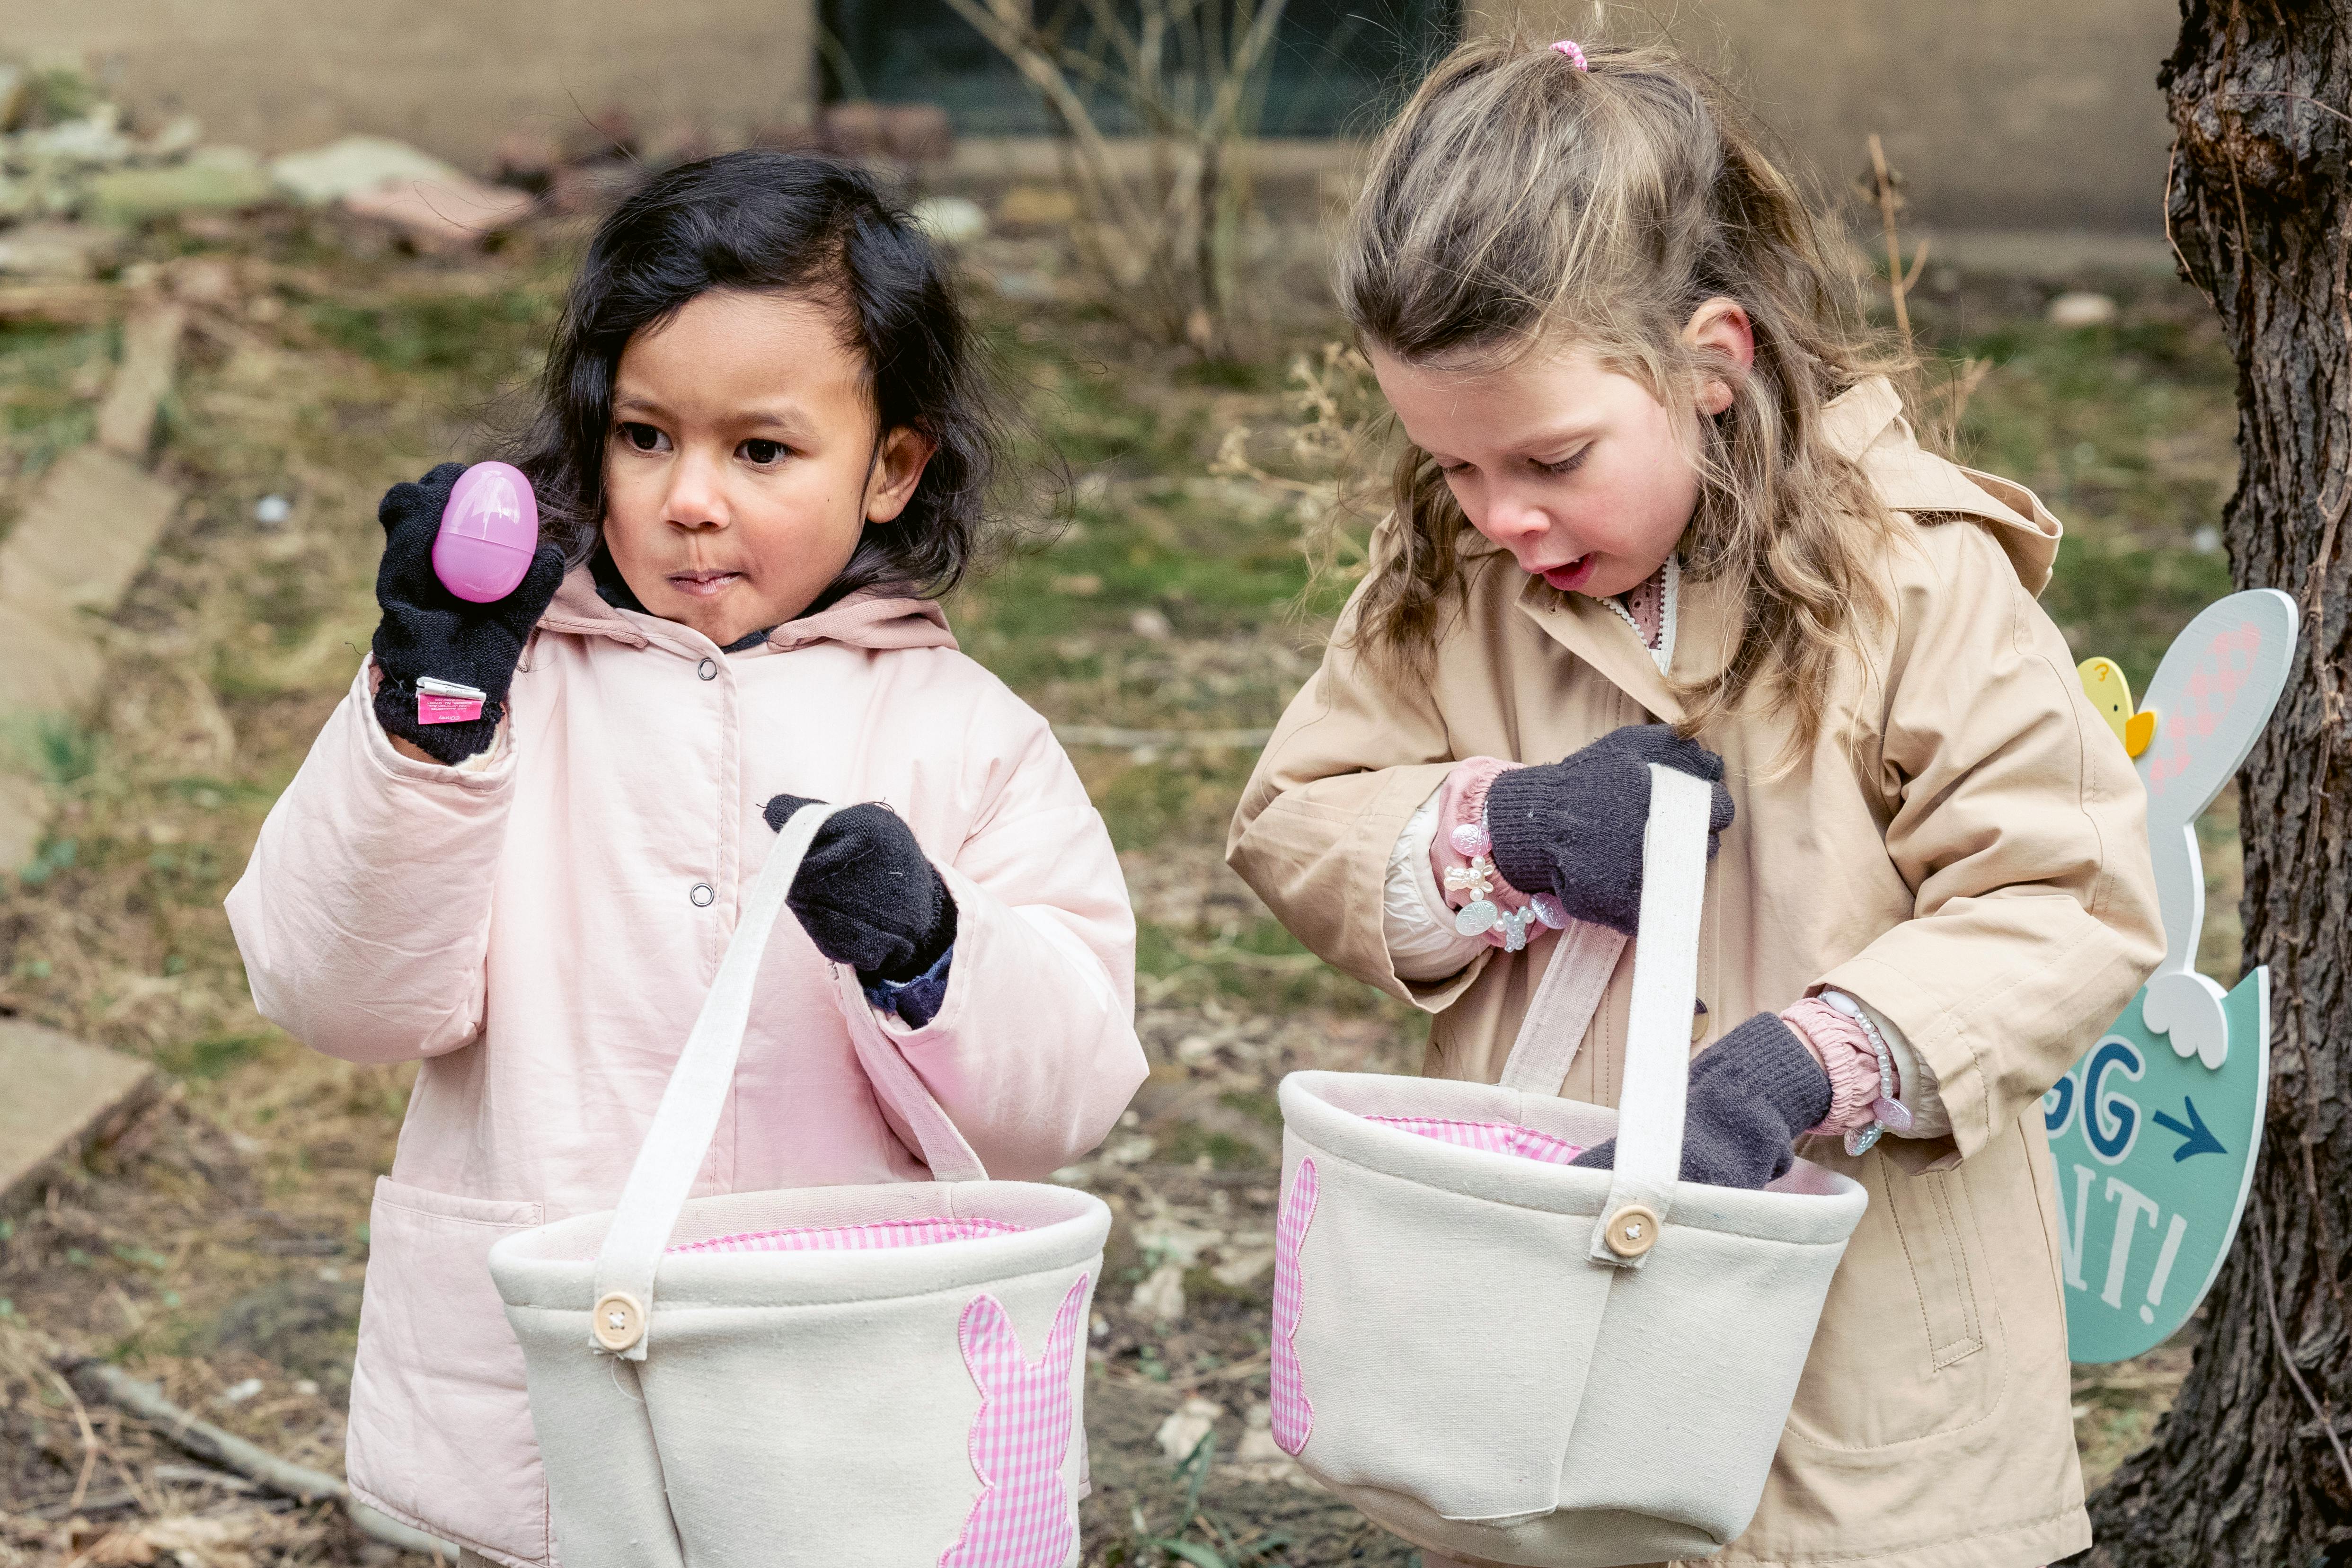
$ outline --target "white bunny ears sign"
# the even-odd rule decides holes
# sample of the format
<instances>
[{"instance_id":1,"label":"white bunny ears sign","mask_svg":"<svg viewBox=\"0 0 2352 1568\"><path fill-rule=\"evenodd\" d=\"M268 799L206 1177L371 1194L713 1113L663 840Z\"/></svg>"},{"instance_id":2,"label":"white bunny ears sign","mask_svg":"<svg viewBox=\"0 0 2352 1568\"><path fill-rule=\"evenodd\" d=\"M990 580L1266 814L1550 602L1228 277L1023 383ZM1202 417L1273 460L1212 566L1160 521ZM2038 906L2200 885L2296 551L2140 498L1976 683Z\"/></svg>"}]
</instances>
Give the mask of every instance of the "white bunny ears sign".
<instances>
[{"instance_id":1,"label":"white bunny ears sign","mask_svg":"<svg viewBox=\"0 0 2352 1568\"><path fill-rule=\"evenodd\" d=\"M2292 659L2299 618L2292 598L2273 589L2234 594L2201 612L2167 650L2137 714L2120 669L2104 658L2082 666L2084 687L2135 758L2147 794L2149 835L2168 951L2158 971L2105 1033L2042 1100L2055 1164L2071 1359L2106 1363L2142 1353L2168 1338L2201 1300L2233 1238L2259 1148L2266 1105L2270 1017L2267 968L2255 968L2228 994L2193 967L2205 912L2205 887L2194 822L2240 767L2281 697Z\"/></svg>"}]
</instances>

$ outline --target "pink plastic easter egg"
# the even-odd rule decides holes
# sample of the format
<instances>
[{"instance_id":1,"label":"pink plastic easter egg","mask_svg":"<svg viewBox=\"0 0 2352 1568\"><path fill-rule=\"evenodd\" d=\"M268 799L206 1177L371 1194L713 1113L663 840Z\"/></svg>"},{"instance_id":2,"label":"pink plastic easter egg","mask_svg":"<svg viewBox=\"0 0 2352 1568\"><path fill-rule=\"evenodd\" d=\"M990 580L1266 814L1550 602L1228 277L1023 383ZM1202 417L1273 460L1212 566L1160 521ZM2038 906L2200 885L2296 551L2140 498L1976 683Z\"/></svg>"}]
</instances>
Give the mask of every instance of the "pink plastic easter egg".
<instances>
[{"instance_id":1,"label":"pink plastic easter egg","mask_svg":"<svg viewBox=\"0 0 2352 1568\"><path fill-rule=\"evenodd\" d=\"M486 461L468 468L456 482L444 511L431 559L436 574L454 595L479 604L500 600L515 590L527 572L539 543L539 521L535 498L527 478L517 468L502 462Z\"/></svg>"}]
</instances>

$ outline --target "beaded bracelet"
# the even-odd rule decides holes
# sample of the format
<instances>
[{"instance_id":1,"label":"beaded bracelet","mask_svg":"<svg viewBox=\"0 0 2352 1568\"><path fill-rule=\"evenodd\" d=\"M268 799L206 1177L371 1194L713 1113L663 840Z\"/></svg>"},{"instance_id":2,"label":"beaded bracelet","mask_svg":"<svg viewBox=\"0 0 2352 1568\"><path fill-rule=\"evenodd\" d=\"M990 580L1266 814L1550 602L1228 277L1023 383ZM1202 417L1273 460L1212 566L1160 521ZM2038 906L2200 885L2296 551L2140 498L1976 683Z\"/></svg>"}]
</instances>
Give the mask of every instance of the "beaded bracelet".
<instances>
[{"instance_id":1,"label":"beaded bracelet","mask_svg":"<svg viewBox=\"0 0 2352 1568\"><path fill-rule=\"evenodd\" d=\"M1880 1029L1853 999L1836 990L1824 990L1820 999L1856 1024L1870 1043L1877 1062L1881 1092L1871 1107L1874 1120L1870 1126L1847 1131L1843 1142L1849 1156L1858 1156L1871 1149L1886 1131L1907 1134L1915 1123L1911 1111L1897 1100L1892 1053Z\"/></svg>"},{"instance_id":2,"label":"beaded bracelet","mask_svg":"<svg viewBox=\"0 0 2352 1568\"><path fill-rule=\"evenodd\" d=\"M1535 924L1559 931L1569 923L1563 910L1549 893L1533 894L1524 906L1515 909L1505 906L1493 896L1503 881L1491 855L1493 846L1481 799L1479 821L1458 823L1448 835L1451 847L1468 858L1468 866L1447 870L1444 884L1449 892L1467 892L1473 900L1455 914L1454 928L1463 936L1481 936L1500 928L1504 951L1515 952L1525 949Z\"/></svg>"},{"instance_id":3,"label":"beaded bracelet","mask_svg":"<svg viewBox=\"0 0 2352 1568\"><path fill-rule=\"evenodd\" d=\"M1564 912L1549 894L1531 899L1509 883L1495 863L1486 812L1488 790L1496 779L1519 764L1491 757L1471 757L1459 763L1446 784L1445 820L1452 825L1432 847L1432 862L1448 904L1457 904L1453 921L1456 932L1516 952L1524 949L1539 926L1559 929L1567 923ZM1464 863L1444 864L1449 854Z\"/></svg>"}]
</instances>

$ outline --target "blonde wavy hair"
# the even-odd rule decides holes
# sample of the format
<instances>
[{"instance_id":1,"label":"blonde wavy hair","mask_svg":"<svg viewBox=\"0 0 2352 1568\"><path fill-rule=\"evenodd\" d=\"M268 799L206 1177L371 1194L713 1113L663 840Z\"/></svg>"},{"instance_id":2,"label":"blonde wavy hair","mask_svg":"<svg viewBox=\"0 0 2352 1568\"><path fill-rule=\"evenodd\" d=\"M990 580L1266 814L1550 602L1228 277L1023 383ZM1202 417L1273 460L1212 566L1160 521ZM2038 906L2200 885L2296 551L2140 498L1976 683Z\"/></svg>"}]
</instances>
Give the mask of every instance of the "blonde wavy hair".
<instances>
[{"instance_id":1,"label":"blonde wavy hair","mask_svg":"<svg viewBox=\"0 0 2352 1568\"><path fill-rule=\"evenodd\" d=\"M1868 330L1851 308L1853 276L1833 266L1823 229L1797 188L1769 158L1729 93L1697 67L1658 46L1584 45L1586 67L1523 34L1465 42L1433 70L1382 136L1338 254L1338 297L1361 341L1407 363L1476 368L1576 346L1694 414L1699 385L1718 379L1734 389L1732 406L1701 424L1700 500L1681 547L1685 578L1727 580L1742 620L1721 675L1681 690L1692 735L1756 694L1790 723L1793 752L1811 743L1831 702L1838 665L1887 606L1874 564L1892 521L1859 468L1825 441L1824 405L1870 375L1890 375L1906 394L1916 383L1912 357ZM1431 456L1408 444L1393 471L1393 521L1356 605L1353 643L1391 677L1426 669L1462 579L1465 518ZM1686 344L1682 331L1700 305L1720 296L1739 304L1754 330L1755 361L1745 371L1722 353Z\"/></svg>"}]
</instances>

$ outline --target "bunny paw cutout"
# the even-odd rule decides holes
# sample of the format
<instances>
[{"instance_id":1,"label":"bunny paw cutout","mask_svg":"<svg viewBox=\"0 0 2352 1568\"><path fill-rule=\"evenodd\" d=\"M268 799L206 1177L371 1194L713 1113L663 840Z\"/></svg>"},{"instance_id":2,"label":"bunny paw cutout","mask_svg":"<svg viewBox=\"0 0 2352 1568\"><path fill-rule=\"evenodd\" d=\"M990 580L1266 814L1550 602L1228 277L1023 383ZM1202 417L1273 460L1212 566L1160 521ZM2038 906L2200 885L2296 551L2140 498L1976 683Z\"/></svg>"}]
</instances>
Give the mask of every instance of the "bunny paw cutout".
<instances>
[{"instance_id":1,"label":"bunny paw cutout","mask_svg":"<svg viewBox=\"0 0 2352 1568\"><path fill-rule=\"evenodd\" d=\"M2177 1057L2194 1057L2209 1068L2218 1068L2226 1058L2229 1047L2228 1022L2224 1006L2226 994L2217 983L2195 971L2164 971L2153 976L2145 987L2141 1005L2143 1023L2151 1033L2166 1037Z\"/></svg>"},{"instance_id":2,"label":"bunny paw cutout","mask_svg":"<svg viewBox=\"0 0 2352 1568\"><path fill-rule=\"evenodd\" d=\"M958 1540L939 1558L939 1568L1064 1568L1076 1544L1075 1512L1063 1473L1074 1434L1073 1358L1091 1279L1082 1273L1063 1298L1038 1358L1024 1359L1018 1334L1002 1305L990 1294L976 1295L962 1313L958 1332L966 1365L983 1397L968 1437L970 1458L983 1488Z\"/></svg>"}]
</instances>

